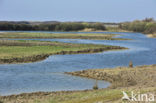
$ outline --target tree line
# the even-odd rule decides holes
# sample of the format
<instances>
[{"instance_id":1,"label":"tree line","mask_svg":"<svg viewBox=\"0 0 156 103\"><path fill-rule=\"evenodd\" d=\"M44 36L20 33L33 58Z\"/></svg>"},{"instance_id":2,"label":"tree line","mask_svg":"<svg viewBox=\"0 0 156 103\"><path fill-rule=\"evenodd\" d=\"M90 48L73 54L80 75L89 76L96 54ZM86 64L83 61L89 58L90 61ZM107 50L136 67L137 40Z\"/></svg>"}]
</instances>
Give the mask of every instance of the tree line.
<instances>
[{"instance_id":1,"label":"tree line","mask_svg":"<svg viewBox=\"0 0 156 103\"><path fill-rule=\"evenodd\" d=\"M132 22L128 22L120 23L119 28L122 29L136 32L140 32L148 34L156 33L156 21L152 18L147 18L143 20L136 20Z\"/></svg>"},{"instance_id":2,"label":"tree line","mask_svg":"<svg viewBox=\"0 0 156 103\"><path fill-rule=\"evenodd\" d=\"M106 28L103 23L82 23L68 22L64 22L54 23L48 24L44 23L33 25L28 23L22 22L24 23L7 22L0 22L0 30L19 31L17 30L22 31L77 31L82 30L87 28L95 30L106 30Z\"/></svg>"}]
</instances>

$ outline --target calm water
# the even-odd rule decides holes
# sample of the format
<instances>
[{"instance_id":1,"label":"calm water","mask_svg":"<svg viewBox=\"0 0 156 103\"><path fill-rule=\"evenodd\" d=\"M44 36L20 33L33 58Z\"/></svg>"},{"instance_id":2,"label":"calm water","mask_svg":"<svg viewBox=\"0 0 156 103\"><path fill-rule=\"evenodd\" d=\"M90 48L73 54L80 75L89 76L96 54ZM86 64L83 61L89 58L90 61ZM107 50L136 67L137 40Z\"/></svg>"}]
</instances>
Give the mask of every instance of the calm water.
<instances>
[{"instance_id":1,"label":"calm water","mask_svg":"<svg viewBox=\"0 0 156 103\"><path fill-rule=\"evenodd\" d=\"M99 68L110 68L118 66L127 66L129 62L129 61L133 61L134 65L143 65L156 64L156 39L148 38L144 35L140 33L114 33L117 34L122 34L122 36L118 36L118 37L123 38L129 38L134 40L126 41L114 41L102 40L98 40L66 39L34 39L32 40L52 41L56 41L72 43L84 43L101 44L116 45L130 48L129 50L115 51L109 51L101 53L89 54L85 54L63 55L57 55L51 56L45 60L41 61L41 62L21 64L0 65L0 95L4 95L17 94L26 92L49 91L73 90L79 90L90 89L94 86L95 80L72 76L66 75L62 73L64 72L77 71L81 70ZM99 81L98 83L100 88L105 88L109 86L110 85L108 82L104 81ZM108 33L112 33L114 32L110 32ZM56 32L59 33L61 32ZM103 32L106 33L108 32Z\"/></svg>"}]
</instances>

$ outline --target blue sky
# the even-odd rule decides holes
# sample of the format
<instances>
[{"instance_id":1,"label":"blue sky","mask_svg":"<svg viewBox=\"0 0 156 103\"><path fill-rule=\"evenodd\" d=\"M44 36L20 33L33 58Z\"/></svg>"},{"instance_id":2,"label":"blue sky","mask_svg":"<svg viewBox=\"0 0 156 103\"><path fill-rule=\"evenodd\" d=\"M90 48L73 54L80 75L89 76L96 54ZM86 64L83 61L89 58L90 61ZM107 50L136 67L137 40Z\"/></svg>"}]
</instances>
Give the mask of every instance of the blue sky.
<instances>
[{"instance_id":1,"label":"blue sky","mask_svg":"<svg viewBox=\"0 0 156 103\"><path fill-rule=\"evenodd\" d=\"M156 0L0 0L0 20L17 21L95 21L108 22L112 22L131 21L137 19L143 19L146 17L152 17L156 19Z\"/></svg>"}]
</instances>

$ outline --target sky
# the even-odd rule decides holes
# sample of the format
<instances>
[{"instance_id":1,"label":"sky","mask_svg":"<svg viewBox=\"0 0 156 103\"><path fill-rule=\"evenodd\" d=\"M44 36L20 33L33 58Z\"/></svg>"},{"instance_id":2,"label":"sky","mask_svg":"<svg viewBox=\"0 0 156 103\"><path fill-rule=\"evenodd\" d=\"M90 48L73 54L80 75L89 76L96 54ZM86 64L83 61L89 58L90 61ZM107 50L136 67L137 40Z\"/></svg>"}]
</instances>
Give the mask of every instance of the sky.
<instances>
[{"instance_id":1,"label":"sky","mask_svg":"<svg viewBox=\"0 0 156 103\"><path fill-rule=\"evenodd\" d=\"M51 21L78 21L99 22L115 22L130 21L138 19L140 20L149 17L156 19L156 0L0 0L0 21Z\"/></svg>"}]
</instances>

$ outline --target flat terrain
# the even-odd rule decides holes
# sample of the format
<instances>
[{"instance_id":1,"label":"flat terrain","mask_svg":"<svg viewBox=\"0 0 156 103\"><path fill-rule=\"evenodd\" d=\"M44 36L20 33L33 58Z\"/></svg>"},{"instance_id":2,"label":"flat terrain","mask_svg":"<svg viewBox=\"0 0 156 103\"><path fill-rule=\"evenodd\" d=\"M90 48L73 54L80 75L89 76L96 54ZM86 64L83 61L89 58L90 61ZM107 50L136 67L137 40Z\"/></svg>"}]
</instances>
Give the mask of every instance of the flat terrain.
<instances>
[{"instance_id":1,"label":"flat terrain","mask_svg":"<svg viewBox=\"0 0 156 103\"><path fill-rule=\"evenodd\" d=\"M53 38L62 39L85 39L100 40L128 40L130 39L116 38L112 38L114 37L118 34L99 34L101 33L94 34L88 33L90 34L68 34L70 33L65 34L61 34L47 33L32 33L18 32L19 33L9 32L11 33L7 32L9 33L0 33L0 38L48 38L55 39Z\"/></svg>"},{"instance_id":2,"label":"flat terrain","mask_svg":"<svg viewBox=\"0 0 156 103\"><path fill-rule=\"evenodd\" d=\"M67 73L69 74L91 78L97 79L110 81L112 84L109 88L96 90L77 91L57 92L44 92L32 93L28 93L17 95L5 96L1 96L0 99L3 103L122 103L122 99L121 101L122 95L123 97L122 91L129 93L132 91L136 93L140 92L141 93L152 93L156 95L156 65L150 65L148 66L140 66L132 68L124 67L120 67L112 69L108 68L109 69L99 69L87 70L75 72Z\"/></svg>"},{"instance_id":3,"label":"flat terrain","mask_svg":"<svg viewBox=\"0 0 156 103\"><path fill-rule=\"evenodd\" d=\"M156 38L156 34L147 34L147 36L152 38Z\"/></svg>"},{"instance_id":4,"label":"flat terrain","mask_svg":"<svg viewBox=\"0 0 156 103\"><path fill-rule=\"evenodd\" d=\"M51 42L34 41L16 40L18 41L10 40L0 40L0 62L1 64L8 63L20 63L33 62L45 59L46 58L51 55L64 54L74 54L89 53L93 53L105 51L109 50L113 50L126 49L118 46L115 46L102 45L86 44L73 44L69 43Z\"/></svg>"},{"instance_id":5,"label":"flat terrain","mask_svg":"<svg viewBox=\"0 0 156 103\"><path fill-rule=\"evenodd\" d=\"M90 78L96 79L99 80L105 80L110 82L113 84L109 87L111 88L126 87L132 86L151 87L156 87L156 65L152 65L150 66L140 66L132 68L126 67L120 67L112 69L107 68L103 69L93 69L80 71L74 72L70 72L66 74L68 74Z\"/></svg>"},{"instance_id":6,"label":"flat terrain","mask_svg":"<svg viewBox=\"0 0 156 103\"><path fill-rule=\"evenodd\" d=\"M68 75L79 76L87 78L92 78L98 80L103 80L111 82L111 86L105 89L94 90L74 91L49 92L26 93L17 95L5 96L0 96L0 103L122 103L121 97L123 96L122 91L129 93L132 91L143 93L152 93L156 95L156 65L151 65L147 66L128 67L107 68L103 69L92 69L80 71L65 73ZM52 42L48 42L24 40L0 40L0 64L9 63L22 63L39 61L44 59L51 55L63 54L72 54L89 53L93 53L105 51L110 50L114 50L127 49L122 47L116 46L101 45L87 44L74 44L68 43ZM109 37L109 39L105 39L107 38L102 36L106 34L97 34L100 35L96 37L91 34L79 34L76 36L74 36L78 34L53 34L33 33L14 33L16 34L10 33L8 34L4 33L0 33L0 38L60 38L83 39L98 39L111 40L110 38L114 37L116 35L110 35L113 37Z\"/></svg>"}]
</instances>

